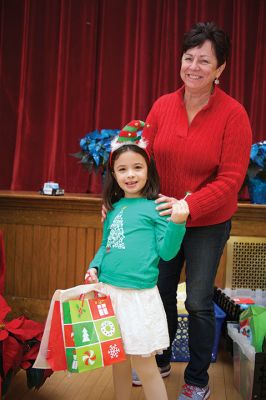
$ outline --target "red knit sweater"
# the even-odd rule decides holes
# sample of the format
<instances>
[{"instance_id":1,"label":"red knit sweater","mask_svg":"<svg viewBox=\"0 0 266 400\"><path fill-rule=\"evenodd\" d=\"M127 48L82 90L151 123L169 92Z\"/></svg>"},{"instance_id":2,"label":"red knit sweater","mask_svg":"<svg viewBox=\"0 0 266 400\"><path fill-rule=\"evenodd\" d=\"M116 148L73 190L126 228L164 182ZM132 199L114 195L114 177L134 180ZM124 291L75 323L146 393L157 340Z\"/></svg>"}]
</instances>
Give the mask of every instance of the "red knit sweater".
<instances>
[{"instance_id":1,"label":"red knit sweater","mask_svg":"<svg viewBox=\"0 0 266 400\"><path fill-rule=\"evenodd\" d=\"M145 122L150 122L151 127L144 130L143 134L148 141L148 148L154 156L161 181L161 193L180 199L188 192L192 194L186 198L190 211L190 216L187 222L187 226L205 226L220 223L230 219L237 207L237 195L245 176L249 160L252 137L251 128L247 114L242 105L221 90L216 87L207 105L197 114L189 125L185 106L183 101L184 87L174 92L160 97L154 104Z\"/></svg>"}]
</instances>

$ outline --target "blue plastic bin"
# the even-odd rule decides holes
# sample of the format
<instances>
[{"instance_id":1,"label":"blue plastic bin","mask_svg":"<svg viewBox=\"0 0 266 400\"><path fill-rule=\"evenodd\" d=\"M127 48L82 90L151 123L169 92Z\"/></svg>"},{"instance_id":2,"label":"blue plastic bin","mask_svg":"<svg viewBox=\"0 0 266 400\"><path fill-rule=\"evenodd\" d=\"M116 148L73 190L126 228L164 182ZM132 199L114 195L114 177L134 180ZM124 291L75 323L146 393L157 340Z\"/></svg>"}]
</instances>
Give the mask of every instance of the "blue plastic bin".
<instances>
[{"instance_id":1,"label":"blue plastic bin","mask_svg":"<svg viewBox=\"0 0 266 400\"><path fill-rule=\"evenodd\" d=\"M184 314L178 316L178 326L175 338L172 345L172 353L171 362L188 362L190 357L189 353L188 344L188 315ZM216 328L215 339L212 352L212 357L211 361L214 362L216 361L221 330L221 328L226 316L226 314L218 305L214 303L214 307L216 324Z\"/></svg>"}]
</instances>

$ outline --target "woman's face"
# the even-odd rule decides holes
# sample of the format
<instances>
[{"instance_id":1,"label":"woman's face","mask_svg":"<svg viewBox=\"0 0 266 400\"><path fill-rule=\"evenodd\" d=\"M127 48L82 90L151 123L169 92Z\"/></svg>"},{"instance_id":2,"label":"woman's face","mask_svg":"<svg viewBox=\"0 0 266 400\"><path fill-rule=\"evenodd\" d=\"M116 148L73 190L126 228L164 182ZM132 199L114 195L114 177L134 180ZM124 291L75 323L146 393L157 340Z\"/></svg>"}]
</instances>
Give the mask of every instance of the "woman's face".
<instances>
[{"instance_id":1,"label":"woman's face","mask_svg":"<svg viewBox=\"0 0 266 400\"><path fill-rule=\"evenodd\" d=\"M145 159L142 155L133 151L127 151L120 154L120 156L115 160L114 165L114 176L118 184L125 194L125 197L130 198L142 197L142 191L147 181L148 169Z\"/></svg>"},{"instance_id":2,"label":"woman's face","mask_svg":"<svg viewBox=\"0 0 266 400\"><path fill-rule=\"evenodd\" d=\"M218 68L217 67L217 59L213 48L211 42L208 40L201 45L201 47L195 47L188 50L183 54L180 75L186 87L192 90L200 90L204 89L211 90L214 80L220 76L225 66L225 63Z\"/></svg>"}]
</instances>

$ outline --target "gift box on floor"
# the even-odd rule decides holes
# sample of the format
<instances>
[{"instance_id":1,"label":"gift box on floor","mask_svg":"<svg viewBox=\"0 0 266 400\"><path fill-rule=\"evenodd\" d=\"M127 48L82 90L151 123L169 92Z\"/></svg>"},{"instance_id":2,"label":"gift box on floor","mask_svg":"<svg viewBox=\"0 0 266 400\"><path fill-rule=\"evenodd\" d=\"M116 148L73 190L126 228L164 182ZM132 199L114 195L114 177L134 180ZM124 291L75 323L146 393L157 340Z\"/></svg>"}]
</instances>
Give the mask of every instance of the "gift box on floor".
<instances>
[{"instance_id":1,"label":"gift box on floor","mask_svg":"<svg viewBox=\"0 0 266 400\"><path fill-rule=\"evenodd\" d=\"M254 348L250 343L247 337L239 332L239 324L233 323L228 323L227 328L228 334L233 342L233 351L234 373L234 384L244 400L266 400L266 353L264 352L256 353Z\"/></svg>"},{"instance_id":2,"label":"gift box on floor","mask_svg":"<svg viewBox=\"0 0 266 400\"><path fill-rule=\"evenodd\" d=\"M188 314L178 314L178 326L175 338L172 345L172 354L171 361L176 362L188 362L190 357L189 353L188 342ZM215 318L216 324L215 339L212 352L212 362L216 362L221 329L221 328L226 316L225 312L218 306L214 303Z\"/></svg>"}]
</instances>

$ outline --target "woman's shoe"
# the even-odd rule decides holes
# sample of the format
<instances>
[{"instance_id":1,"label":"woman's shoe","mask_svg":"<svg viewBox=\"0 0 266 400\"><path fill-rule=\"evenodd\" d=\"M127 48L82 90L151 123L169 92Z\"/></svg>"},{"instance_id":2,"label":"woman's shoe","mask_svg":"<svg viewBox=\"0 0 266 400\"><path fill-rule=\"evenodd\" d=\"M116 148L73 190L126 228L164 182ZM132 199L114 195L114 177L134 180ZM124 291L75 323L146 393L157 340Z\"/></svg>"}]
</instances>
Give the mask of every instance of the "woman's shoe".
<instances>
[{"instance_id":1,"label":"woman's shoe","mask_svg":"<svg viewBox=\"0 0 266 400\"><path fill-rule=\"evenodd\" d=\"M208 385L202 388L195 386L186 384L182 386L182 391L177 400L206 400L209 398L210 394L210 390L208 386Z\"/></svg>"}]
</instances>

